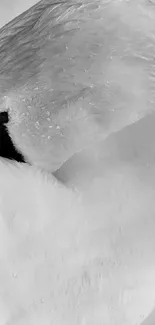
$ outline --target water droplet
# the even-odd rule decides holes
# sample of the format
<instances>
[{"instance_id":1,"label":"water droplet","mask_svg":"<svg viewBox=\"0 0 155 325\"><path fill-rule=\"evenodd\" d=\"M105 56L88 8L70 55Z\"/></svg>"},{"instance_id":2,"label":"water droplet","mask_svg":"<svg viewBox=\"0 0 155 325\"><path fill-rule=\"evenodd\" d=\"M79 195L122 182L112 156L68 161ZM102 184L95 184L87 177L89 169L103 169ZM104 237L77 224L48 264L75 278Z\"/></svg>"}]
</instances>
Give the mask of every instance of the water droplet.
<instances>
[{"instance_id":1,"label":"water droplet","mask_svg":"<svg viewBox=\"0 0 155 325\"><path fill-rule=\"evenodd\" d=\"M38 120L35 124L35 126L38 130L40 126L40 125L39 121Z\"/></svg>"},{"instance_id":2,"label":"water droplet","mask_svg":"<svg viewBox=\"0 0 155 325\"><path fill-rule=\"evenodd\" d=\"M36 309L37 305L35 301L33 301L31 305L31 309L34 310L32 309Z\"/></svg>"},{"instance_id":3,"label":"water droplet","mask_svg":"<svg viewBox=\"0 0 155 325\"><path fill-rule=\"evenodd\" d=\"M17 273L14 273L12 274L13 278L17 278Z\"/></svg>"}]
</instances>

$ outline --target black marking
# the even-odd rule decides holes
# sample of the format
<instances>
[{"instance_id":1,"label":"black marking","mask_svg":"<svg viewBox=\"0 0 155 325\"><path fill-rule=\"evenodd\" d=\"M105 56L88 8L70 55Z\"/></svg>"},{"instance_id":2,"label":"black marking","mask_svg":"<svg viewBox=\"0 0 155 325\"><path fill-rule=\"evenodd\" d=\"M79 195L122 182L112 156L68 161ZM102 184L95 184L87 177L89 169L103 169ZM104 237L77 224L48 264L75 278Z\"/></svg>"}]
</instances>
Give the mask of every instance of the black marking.
<instances>
[{"instance_id":1,"label":"black marking","mask_svg":"<svg viewBox=\"0 0 155 325\"><path fill-rule=\"evenodd\" d=\"M8 113L6 112L1 112L0 115L0 156L9 159L14 160L20 162L25 162L24 157L18 152L13 144L11 139L8 133L6 125L8 123L9 119Z\"/></svg>"}]
</instances>

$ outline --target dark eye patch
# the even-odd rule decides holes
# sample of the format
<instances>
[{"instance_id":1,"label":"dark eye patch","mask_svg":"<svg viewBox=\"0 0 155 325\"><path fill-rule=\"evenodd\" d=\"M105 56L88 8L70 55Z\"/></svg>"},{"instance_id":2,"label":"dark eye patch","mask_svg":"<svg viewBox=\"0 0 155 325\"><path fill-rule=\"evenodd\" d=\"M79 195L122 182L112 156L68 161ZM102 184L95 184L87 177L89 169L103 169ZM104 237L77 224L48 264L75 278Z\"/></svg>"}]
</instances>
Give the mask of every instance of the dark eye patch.
<instances>
[{"instance_id":1,"label":"dark eye patch","mask_svg":"<svg viewBox=\"0 0 155 325\"><path fill-rule=\"evenodd\" d=\"M0 115L0 125L6 123L8 123L9 119L8 116L8 112L1 112Z\"/></svg>"},{"instance_id":2,"label":"dark eye patch","mask_svg":"<svg viewBox=\"0 0 155 325\"><path fill-rule=\"evenodd\" d=\"M2 157L20 162L24 162L24 157L18 152L14 146L10 137L8 133L7 128L6 126L9 121L9 117L7 112L1 112L0 115L0 157Z\"/></svg>"}]
</instances>

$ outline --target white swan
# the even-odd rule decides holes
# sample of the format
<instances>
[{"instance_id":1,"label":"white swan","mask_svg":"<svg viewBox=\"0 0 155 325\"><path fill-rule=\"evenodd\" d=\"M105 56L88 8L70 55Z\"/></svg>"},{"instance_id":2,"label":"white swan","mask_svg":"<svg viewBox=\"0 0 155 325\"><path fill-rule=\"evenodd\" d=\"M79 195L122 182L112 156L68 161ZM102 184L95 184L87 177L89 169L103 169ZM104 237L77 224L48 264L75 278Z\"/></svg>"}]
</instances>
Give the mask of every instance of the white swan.
<instances>
[{"instance_id":1,"label":"white swan","mask_svg":"<svg viewBox=\"0 0 155 325\"><path fill-rule=\"evenodd\" d=\"M155 319L147 318L155 306L155 241L154 200L155 194L154 181L154 118L141 131L137 131L140 124L125 130L99 145L93 146L94 141L105 139L110 134L140 119L154 109L154 39L155 16L153 3L141 1L110 1L82 2L72 5L68 2L57 3L42 1L0 31L0 95L1 111L9 110L10 121L7 127L12 140L31 165L16 163L0 159L0 324L5 325L143 325L153 325ZM62 168L55 173L56 178L48 172L54 171L63 164ZM151 136L147 144L145 141L149 132ZM135 151L136 158L129 155ZM64 186L57 179L63 180Z\"/></svg>"}]
</instances>

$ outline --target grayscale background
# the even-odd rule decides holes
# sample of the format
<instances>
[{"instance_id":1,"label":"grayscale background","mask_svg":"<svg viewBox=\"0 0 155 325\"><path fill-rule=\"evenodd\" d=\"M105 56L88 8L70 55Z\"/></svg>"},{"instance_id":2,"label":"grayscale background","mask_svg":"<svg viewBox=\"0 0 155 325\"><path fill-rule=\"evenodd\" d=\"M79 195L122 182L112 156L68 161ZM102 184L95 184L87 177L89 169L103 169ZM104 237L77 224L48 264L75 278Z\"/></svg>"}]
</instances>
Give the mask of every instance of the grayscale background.
<instances>
[{"instance_id":1,"label":"grayscale background","mask_svg":"<svg viewBox=\"0 0 155 325\"><path fill-rule=\"evenodd\" d=\"M39 1L37 0L0 0L0 27L1 27L14 18L33 5Z\"/></svg>"}]
</instances>

